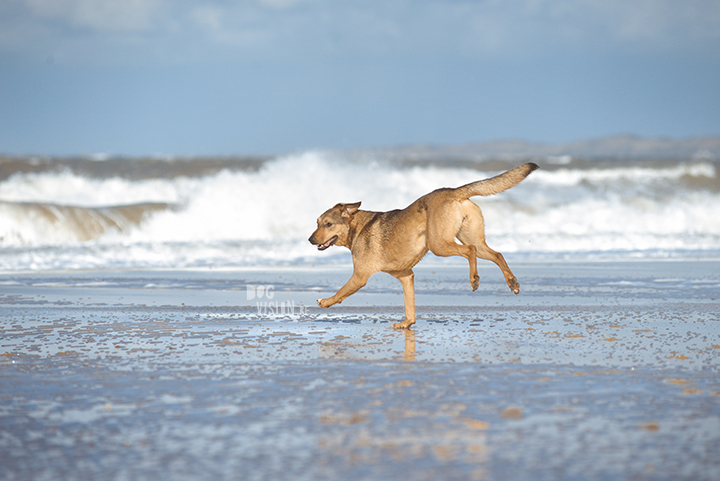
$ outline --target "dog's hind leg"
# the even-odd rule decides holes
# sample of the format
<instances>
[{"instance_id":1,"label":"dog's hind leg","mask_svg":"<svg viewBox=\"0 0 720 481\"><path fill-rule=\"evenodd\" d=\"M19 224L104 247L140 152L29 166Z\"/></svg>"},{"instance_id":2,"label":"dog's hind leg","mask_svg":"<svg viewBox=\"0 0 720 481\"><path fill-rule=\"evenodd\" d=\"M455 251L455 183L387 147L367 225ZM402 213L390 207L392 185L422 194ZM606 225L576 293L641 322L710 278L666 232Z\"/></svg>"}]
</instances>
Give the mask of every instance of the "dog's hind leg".
<instances>
[{"instance_id":1,"label":"dog's hind leg","mask_svg":"<svg viewBox=\"0 0 720 481\"><path fill-rule=\"evenodd\" d=\"M491 261L498 265L502 271L508 286L515 295L519 294L520 288L519 283L507 264L502 254L493 250L487 246L487 244L483 241L480 245L476 244L477 254L480 258Z\"/></svg>"},{"instance_id":2,"label":"dog's hind leg","mask_svg":"<svg viewBox=\"0 0 720 481\"><path fill-rule=\"evenodd\" d=\"M453 241L449 242L438 240L431 242L428 249L434 254L441 257L460 256L464 257L469 261L470 277L470 282L472 290L475 291L479 286L479 277L477 269L477 249L473 244L461 245L454 242L454 236Z\"/></svg>"},{"instance_id":3,"label":"dog's hind leg","mask_svg":"<svg viewBox=\"0 0 720 481\"><path fill-rule=\"evenodd\" d=\"M428 249L434 254L441 257L458 256L464 257L468 260L470 272L470 283L473 291L479 287L479 276L477 270L477 252L475 246L471 244L458 244L455 240L457 233L461 229L464 217L462 203L452 201L438 207L429 215L426 236Z\"/></svg>"},{"instance_id":4,"label":"dog's hind leg","mask_svg":"<svg viewBox=\"0 0 720 481\"><path fill-rule=\"evenodd\" d=\"M488 247L485 241L484 226L484 220L480 208L469 200L463 203L463 208L465 215L460 230L457 235L458 240L465 245L473 245L476 249L477 257L493 262L500 268L509 287L513 293L517 295L520 289L519 284L515 276L510 269L501 253L495 251Z\"/></svg>"},{"instance_id":5,"label":"dog's hind leg","mask_svg":"<svg viewBox=\"0 0 720 481\"><path fill-rule=\"evenodd\" d=\"M393 324L391 328L398 329L408 329L416 322L415 315L414 277L414 274L412 270L407 271L393 272L389 273L397 278L401 282L403 290L404 300L405 318L402 322Z\"/></svg>"}]
</instances>

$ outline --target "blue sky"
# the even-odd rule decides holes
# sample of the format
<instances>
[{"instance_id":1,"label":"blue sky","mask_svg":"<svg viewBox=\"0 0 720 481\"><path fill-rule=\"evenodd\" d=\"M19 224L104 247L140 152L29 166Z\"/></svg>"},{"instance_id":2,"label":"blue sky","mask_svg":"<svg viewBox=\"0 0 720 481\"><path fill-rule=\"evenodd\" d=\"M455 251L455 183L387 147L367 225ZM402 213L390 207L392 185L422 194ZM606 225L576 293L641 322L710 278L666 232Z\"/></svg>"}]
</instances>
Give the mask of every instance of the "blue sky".
<instances>
[{"instance_id":1,"label":"blue sky","mask_svg":"<svg viewBox=\"0 0 720 481\"><path fill-rule=\"evenodd\" d=\"M269 154L319 148L352 148L415 144L452 144L511 138L545 142L561 142L621 133L655 136L682 137L720 134L720 1L701 0L492 0L484 1L440 0L237 0L0 0L0 153L65 155L103 153L118 155L165 155Z\"/></svg>"}]
</instances>

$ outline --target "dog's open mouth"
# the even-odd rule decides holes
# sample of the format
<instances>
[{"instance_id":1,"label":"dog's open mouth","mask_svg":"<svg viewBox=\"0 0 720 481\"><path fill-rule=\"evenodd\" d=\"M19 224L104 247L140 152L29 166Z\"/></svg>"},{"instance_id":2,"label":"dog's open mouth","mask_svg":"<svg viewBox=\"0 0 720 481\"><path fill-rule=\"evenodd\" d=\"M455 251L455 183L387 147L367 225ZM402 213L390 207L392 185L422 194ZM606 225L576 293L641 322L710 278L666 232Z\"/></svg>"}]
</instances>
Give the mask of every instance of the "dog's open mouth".
<instances>
[{"instance_id":1,"label":"dog's open mouth","mask_svg":"<svg viewBox=\"0 0 720 481\"><path fill-rule=\"evenodd\" d=\"M318 245L318 250L322 251L328 248L332 245L337 241L338 237L339 236L335 235L325 243Z\"/></svg>"}]
</instances>

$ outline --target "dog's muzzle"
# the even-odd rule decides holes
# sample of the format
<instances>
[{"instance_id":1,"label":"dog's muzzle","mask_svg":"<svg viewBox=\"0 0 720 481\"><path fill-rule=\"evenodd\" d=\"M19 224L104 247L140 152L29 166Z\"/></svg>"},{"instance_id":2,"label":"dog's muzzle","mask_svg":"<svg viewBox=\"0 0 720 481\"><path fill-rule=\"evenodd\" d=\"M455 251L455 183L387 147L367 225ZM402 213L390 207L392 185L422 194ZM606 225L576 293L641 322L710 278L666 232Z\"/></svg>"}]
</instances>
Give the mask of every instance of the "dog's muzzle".
<instances>
[{"instance_id":1,"label":"dog's muzzle","mask_svg":"<svg viewBox=\"0 0 720 481\"><path fill-rule=\"evenodd\" d=\"M330 239L326 242L321 244L316 240L314 236L309 237L309 242L314 245L318 245L318 250L322 251L328 248L334 244L337 240L338 238L337 234Z\"/></svg>"}]
</instances>

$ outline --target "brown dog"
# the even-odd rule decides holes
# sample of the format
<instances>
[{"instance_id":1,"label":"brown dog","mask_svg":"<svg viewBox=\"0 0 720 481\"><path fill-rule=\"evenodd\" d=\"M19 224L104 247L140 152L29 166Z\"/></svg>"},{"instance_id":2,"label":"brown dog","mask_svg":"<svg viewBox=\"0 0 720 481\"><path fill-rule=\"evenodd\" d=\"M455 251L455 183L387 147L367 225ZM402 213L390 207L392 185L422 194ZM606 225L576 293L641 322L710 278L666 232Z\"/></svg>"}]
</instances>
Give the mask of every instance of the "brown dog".
<instances>
[{"instance_id":1,"label":"brown dog","mask_svg":"<svg viewBox=\"0 0 720 481\"><path fill-rule=\"evenodd\" d=\"M473 196L486 196L496 194L515 186L539 166L533 163L528 163L489 179L474 182L458 188L441 188L421 197L404 209L384 212L359 211L360 203L338 204L321 215L317 222L318 226L308 240L322 251L333 245L344 246L351 250L354 268L352 278L332 297L318 300L318 306L325 308L341 302L364 286L371 275L380 271L388 273L400 280L403 288L405 311L405 321L394 324L393 328L408 328L415 323L414 276L412 269L429 251L438 256L462 256L469 260L471 289L475 291L479 285L476 258L490 260L499 266L511 290L517 295L519 291L519 284L501 254L490 249L485 242L484 221L480 208L468 199Z\"/></svg>"}]
</instances>

